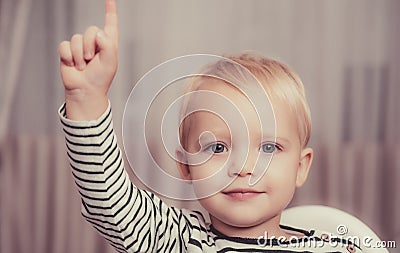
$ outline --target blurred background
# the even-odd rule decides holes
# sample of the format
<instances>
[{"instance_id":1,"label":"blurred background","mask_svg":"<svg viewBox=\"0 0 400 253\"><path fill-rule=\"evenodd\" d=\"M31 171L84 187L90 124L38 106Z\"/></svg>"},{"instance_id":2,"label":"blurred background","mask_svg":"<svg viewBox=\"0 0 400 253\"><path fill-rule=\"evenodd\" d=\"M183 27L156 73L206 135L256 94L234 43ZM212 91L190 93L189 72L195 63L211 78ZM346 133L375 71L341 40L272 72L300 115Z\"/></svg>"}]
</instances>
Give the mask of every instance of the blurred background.
<instances>
[{"instance_id":1,"label":"blurred background","mask_svg":"<svg viewBox=\"0 0 400 253\"><path fill-rule=\"evenodd\" d=\"M398 96L400 92L400 0L275 1L144 1L118 1L120 28L120 54L119 69L110 93L114 117L114 125L121 144L123 110L130 91L139 78L156 65L174 57L195 53L232 54L253 50L286 63L299 73L305 85L312 112L313 124L311 144L315 151L315 158L309 180L297 193L291 205L322 204L339 208L356 216L366 223L384 240L395 240L400 248L400 100ZM63 101L63 88L59 74L58 44L63 40L69 40L74 33L82 33L88 25L103 26L104 3L100 0L0 0L0 249L1 253L42 252L114 252L111 248L80 215L80 202L66 157L64 139L57 112ZM195 208L197 204L165 200L174 205ZM144 166L149 161L136 161ZM132 180L139 184L134 176L131 172Z\"/></svg>"}]
</instances>

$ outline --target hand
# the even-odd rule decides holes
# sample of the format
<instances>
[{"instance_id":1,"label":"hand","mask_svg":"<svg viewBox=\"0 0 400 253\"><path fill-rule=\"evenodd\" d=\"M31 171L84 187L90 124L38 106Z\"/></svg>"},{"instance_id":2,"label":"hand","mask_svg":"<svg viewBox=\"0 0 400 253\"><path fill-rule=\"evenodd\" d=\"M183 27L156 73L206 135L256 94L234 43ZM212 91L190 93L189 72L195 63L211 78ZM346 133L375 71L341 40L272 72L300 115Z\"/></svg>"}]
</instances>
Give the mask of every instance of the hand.
<instances>
[{"instance_id":1,"label":"hand","mask_svg":"<svg viewBox=\"0 0 400 253\"><path fill-rule=\"evenodd\" d=\"M105 22L104 29L93 26L88 27L83 35L79 34L73 35L70 41L64 41L59 45L60 65L61 75L65 90L67 117L76 120L90 120L95 119L103 113L108 105L108 101L107 94L117 69L118 61L118 21L116 4L115 0L106 0Z\"/></svg>"}]
</instances>

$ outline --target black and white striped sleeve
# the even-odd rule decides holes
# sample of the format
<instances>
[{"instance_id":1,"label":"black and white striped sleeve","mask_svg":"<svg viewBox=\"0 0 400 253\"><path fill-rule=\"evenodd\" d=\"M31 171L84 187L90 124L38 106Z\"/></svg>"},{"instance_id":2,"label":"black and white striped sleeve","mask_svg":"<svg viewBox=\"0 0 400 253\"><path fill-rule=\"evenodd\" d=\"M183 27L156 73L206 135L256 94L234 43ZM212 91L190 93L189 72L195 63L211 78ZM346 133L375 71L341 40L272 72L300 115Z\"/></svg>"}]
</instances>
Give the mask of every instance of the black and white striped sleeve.
<instances>
[{"instance_id":1,"label":"black and white striped sleeve","mask_svg":"<svg viewBox=\"0 0 400 253\"><path fill-rule=\"evenodd\" d=\"M65 105L58 110L65 136L68 156L77 188L81 196L82 202L82 214L117 251L124 252L151 252L156 251L181 252L186 246L189 234L187 219L182 214L181 210L168 206L152 193L136 188L131 182L127 173L124 168L124 163L113 128L112 116L110 105L99 119L92 121L73 121L66 118Z\"/></svg>"}]
</instances>

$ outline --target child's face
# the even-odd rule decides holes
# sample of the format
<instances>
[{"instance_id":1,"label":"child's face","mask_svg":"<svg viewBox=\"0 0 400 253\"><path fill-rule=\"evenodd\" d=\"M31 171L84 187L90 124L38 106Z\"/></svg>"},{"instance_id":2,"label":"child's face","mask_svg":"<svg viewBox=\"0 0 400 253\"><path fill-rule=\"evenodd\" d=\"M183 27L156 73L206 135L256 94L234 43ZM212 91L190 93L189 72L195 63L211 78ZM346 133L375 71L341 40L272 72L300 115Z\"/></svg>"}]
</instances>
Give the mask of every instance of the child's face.
<instances>
[{"instance_id":1,"label":"child's face","mask_svg":"<svg viewBox=\"0 0 400 253\"><path fill-rule=\"evenodd\" d=\"M232 132L227 125L236 122L226 122L213 113L204 111L195 112L190 117L190 129L187 134L186 150L191 153L203 152L209 154L209 159L198 165L189 165L179 164L183 176L187 179L192 180L196 192L200 193L213 187L217 187L218 182L233 181L227 187L210 196L199 200L202 205L209 213L213 225L222 232L229 233L236 227L247 228L253 228L248 236L257 236L262 235L272 221L278 225L281 212L291 200L296 188L302 185L307 175L312 156L312 150L301 148L295 115L285 103L272 98L276 123L276 141L273 135L275 127L274 116L266 110L256 111L246 97L239 91L230 85L218 80L210 80L201 85L200 89L215 92L224 96L235 104L244 117L248 131L232 131L236 136L231 136ZM209 142L202 140L204 131L212 133L216 139ZM222 115L232 113L233 107L229 106L222 107L217 110ZM249 177L261 178L254 186L249 184ZM267 126L263 125L263 133L262 133L257 112L262 122L270 122ZM211 176L214 178L206 184L200 180ZM219 104L211 98L205 102L211 104ZM249 156L244 160L243 151ZM215 173L222 170L227 173ZM217 182L214 186L209 182ZM239 157L243 161L236 161ZM268 101L264 102L268 105Z\"/></svg>"}]
</instances>

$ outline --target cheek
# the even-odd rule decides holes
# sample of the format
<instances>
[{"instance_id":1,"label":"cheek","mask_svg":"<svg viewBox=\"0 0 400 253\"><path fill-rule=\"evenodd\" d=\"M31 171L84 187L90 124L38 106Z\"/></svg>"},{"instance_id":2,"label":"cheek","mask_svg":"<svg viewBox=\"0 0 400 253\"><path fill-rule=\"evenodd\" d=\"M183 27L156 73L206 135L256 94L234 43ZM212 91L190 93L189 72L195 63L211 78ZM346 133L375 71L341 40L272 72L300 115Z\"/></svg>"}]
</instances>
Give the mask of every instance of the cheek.
<instances>
[{"instance_id":1,"label":"cheek","mask_svg":"<svg viewBox=\"0 0 400 253\"><path fill-rule=\"evenodd\" d=\"M297 175L298 163L298 159L294 159L293 157L287 156L281 155L283 156L277 156L273 158L267 171L266 176L270 179L271 183L282 183L286 185L289 184L295 183Z\"/></svg>"},{"instance_id":2,"label":"cheek","mask_svg":"<svg viewBox=\"0 0 400 253\"><path fill-rule=\"evenodd\" d=\"M190 166L190 173L193 181L194 180L200 180L208 177L212 175L208 168L202 165L198 165L194 166Z\"/></svg>"},{"instance_id":3,"label":"cheek","mask_svg":"<svg viewBox=\"0 0 400 253\"><path fill-rule=\"evenodd\" d=\"M228 176L227 170L223 167L224 163L219 161L217 163L213 158L213 161L209 161L204 164L196 166L189 166L192 179L192 184L197 197L202 198L206 196L210 196L216 193L221 191L225 188L232 182L233 178Z\"/></svg>"},{"instance_id":4,"label":"cheek","mask_svg":"<svg viewBox=\"0 0 400 253\"><path fill-rule=\"evenodd\" d=\"M214 210L220 210L224 207L220 206L221 205L221 201L217 201L217 199L215 196L212 196L204 198L198 200L202 207L204 207L209 213L213 214L214 212Z\"/></svg>"},{"instance_id":5,"label":"cheek","mask_svg":"<svg viewBox=\"0 0 400 253\"><path fill-rule=\"evenodd\" d=\"M296 187L297 167L297 163L293 161L289 161L285 159L272 161L270 167L265 175L265 179L267 191L274 200L277 206L283 209L287 206L292 199L295 192Z\"/></svg>"},{"instance_id":6,"label":"cheek","mask_svg":"<svg viewBox=\"0 0 400 253\"><path fill-rule=\"evenodd\" d=\"M199 165L191 166L190 165L190 170L192 177L192 179L202 179L213 176L214 175L224 169L227 161L227 157L223 156L212 156L205 162ZM218 173L220 177L222 173Z\"/></svg>"}]
</instances>

